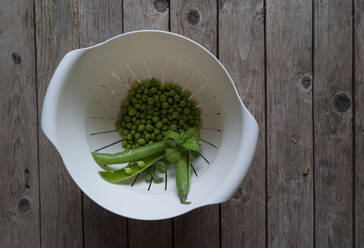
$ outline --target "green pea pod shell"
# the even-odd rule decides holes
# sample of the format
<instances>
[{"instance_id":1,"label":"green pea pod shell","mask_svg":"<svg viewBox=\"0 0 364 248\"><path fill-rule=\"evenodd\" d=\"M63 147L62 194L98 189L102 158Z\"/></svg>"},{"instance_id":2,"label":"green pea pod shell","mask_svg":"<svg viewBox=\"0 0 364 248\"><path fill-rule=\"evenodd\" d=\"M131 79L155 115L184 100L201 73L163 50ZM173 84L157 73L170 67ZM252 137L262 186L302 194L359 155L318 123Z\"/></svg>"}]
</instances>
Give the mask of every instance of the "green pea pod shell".
<instances>
[{"instance_id":1,"label":"green pea pod shell","mask_svg":"<svg viewBox=\"0 0 364 248\"><path fill-rule=\"evenodd\" d=\"M95 161L100 165L120 164L124 163L131 162L146 158L159 153L164 152L164 151L167 147L167 142L163 141L162 141L160 142L159 142L147 145L131 150L126 150L122 152L112 154L104 153L100 153L92 152L92 155Z\"/></svg>"},{"instance_id":2,"label":"green pea pod shell","mask_svg":"<svg viewBox=\"0 0 364 248\"><path fill-rule=\"evenodd\" d=\"M105 181L116 184L131 178L144 171L154 164L156 162L164 157L164 153L158 153L160 154L153 155L147 158L140 160L144 163L140 163L134 162L123 168L115 171L100 171L99 174Z\"/></svg>"},{"instance_id":3,"label":"green pea pod shell","mask_svg":"<svg viewBox=\"0 0 364 248\"><path fill-rule=\"evenodd\" d=\"M186 202L190 187L190 170L189 159L189 155L186 151L177 163L176 166L176 184L178 192L179 197L181 201L181 203L186 204L190 204L190 202Z\"/></svg>"}]
</instances>

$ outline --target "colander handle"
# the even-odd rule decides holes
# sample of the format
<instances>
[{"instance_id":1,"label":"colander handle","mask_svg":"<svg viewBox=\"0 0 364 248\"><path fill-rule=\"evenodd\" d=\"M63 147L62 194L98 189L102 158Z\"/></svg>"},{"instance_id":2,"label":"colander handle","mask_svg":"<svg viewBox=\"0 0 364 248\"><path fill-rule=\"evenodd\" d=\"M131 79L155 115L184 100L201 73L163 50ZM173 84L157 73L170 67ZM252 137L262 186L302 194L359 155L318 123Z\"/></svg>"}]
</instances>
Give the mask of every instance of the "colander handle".
<instances>
[{"instance_id":1,"label":"colander handle","mask_svg":"<svg viewBox=\"0 0 364 248\"><path fill-rule=\"evenodd\" d=\"M239 187L245 175L249 168L254 156L258 139L259 131L259 127L257 122L250 112L242 104L243 108L242 110L243 114L243 133L241 141L241 151L238 155L235 163L232 170L230 171L228 176L229 180L225 180L224 184L211 197L208 201L207 205L221 203L227 201L235 192Z\"/></svg>"},{"instance_id":2,"label":"colander handle","mask_svg":"<svg viewBox=\"0 0 364 248\"><path fill-rule=\"evenodd\" d=\"M74 65L78 60L85 50L79 49L68 52L63 58L57 67L51 79L46 92L43 103L41 117L41 128L46 137L47 137L58 150L57 131L57 113L59 101L64 87L68 77Z\"/></svg>"}]
</instances>

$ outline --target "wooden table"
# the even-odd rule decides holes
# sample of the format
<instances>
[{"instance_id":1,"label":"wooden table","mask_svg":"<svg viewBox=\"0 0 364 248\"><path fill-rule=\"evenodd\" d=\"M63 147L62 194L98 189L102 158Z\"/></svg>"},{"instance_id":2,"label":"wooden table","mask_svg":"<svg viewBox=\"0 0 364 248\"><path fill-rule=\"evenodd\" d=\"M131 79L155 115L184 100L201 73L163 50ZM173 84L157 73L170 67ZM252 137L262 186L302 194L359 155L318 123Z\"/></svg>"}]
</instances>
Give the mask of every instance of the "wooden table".
<instances>
[{"instance_id":1,"label":"wooden table","mask_svg":"<svg viewBox=\"0 0 364 248\"><path fill-rule=\"evenodd\" d=\"M364 0L359 0L219 0L192 1L184 0L137 0L27 0L0 0L0 114L0 247L227 247L364 247ZM168 30L190 37L205 46L221 60L233 77L243 100L259 122L260 130L259 144L253 165L237 193L227 203L202 208L177 218L162 221L146 222L119 217L99 207L83 194L68 175L58 154L39 129L42 102L49 80L61 58L70 50L95 44L117 34L138 29L157 29Z\"/></svg>"}]
</instances>

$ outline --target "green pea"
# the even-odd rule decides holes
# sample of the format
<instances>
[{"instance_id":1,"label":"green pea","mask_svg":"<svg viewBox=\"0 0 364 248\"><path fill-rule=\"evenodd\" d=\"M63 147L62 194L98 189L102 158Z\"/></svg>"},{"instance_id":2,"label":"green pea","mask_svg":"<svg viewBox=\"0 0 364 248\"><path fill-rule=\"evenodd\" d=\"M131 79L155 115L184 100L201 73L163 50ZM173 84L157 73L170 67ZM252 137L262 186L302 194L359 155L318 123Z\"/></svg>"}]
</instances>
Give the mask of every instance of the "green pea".
<instances>
[{"instance_id":1,"label":"green pea","mask_svg":"<svg viewBox=\"0 0 364 248\"><path fill-rule=\"evenodd\" d=\"M126 128L124 131L123 129L122 135L125 136L129 134L129 132Z\"/></svg>"},{"instance_id":2,"label":"green pea","mask_svg":"<svg viewBox=\"0 0 364 248\"><path fill-rule=\"evenodd\" d=\"M163 125L162 130L163 131L164 131L168 130L168 126L167 125Z\"/></svg>"},{"instance_id":3,"label":"green pea","mask_svg":"<svg viewBox=\"0 0 364 248\"><path fill-rule=\"evenodd\" d=\"M162 128L163 124L160 120L159 122L156 123L156 127L159 129Z\"/></svg>"},{"instance_id":4,"label":"green pea","mask_svg":"<svg viewBox=\"0 0 364 248\"><path fill-rule=\"evenodd\" d=\"M177 102L181 101L180 100L180 96L178 95L174 95L174 100Z\"/></svg>"},{"instance_id":5,"label":"green pea","mask_svg":"<svg viewBox=\"0 0 364 248\"><path fill-rule=\"evenodd\" d=\"M153 116L152 121L155 123L159 121L159 118L157 116Z\"/></svg>"},{"instance_id":6,"label":"green pea","mask_svg":"<svg viewBox=\"0 0 364 248\"><path fill-rule=\"evenodd\" d=\"M133 127L132 122L131 124L130 122L126 124L127 128L130 129Z\"/></svg>"},{"instance_id":7,"label":"green pea","mask_svg":"<svg viewBox=\"0 0 364 248\"><path fill-rule=\"evenodd\" d=\"M173 103L173 99L170 97L169 96L167 101L170 105L171 104Z\"/></svg>"},{"instance_id":8,"label":"green pea","mask_svg":"<svg viewBox=\"0 0 364 248\"><path fill-rule=\"evenodd\" d=\"M181 120L180 118L179 123L182 127L185 123L186 122L182 119Z\"/></svg>"},{"instance_id":9,"label":"green pea","mask_svg":"<svg viewBox=\"0 0 364 248\"><path fill-rule=\"evenodd\" d=\"M141 137L140 133L137 133L134 135L135 139L139 139Z\"/></svg>"},{"instance_id":10,"label":"green pea","mask_svg":"<svg viewBox=\"0 0 364 248\"><path fill-rule=\"evenodd\" d=\"M154 133L152 133L151 136L151 140L154 141L156 137Z\"/></svg>"},{"instance_id":11,"label":"green pea","mask_svg":"<svg viewBox=\"0 0 364 248\"><path fill-rule=\"evenodd\" d=\"M127 135L127 140L132 140L133 138L134 137L130 134Z\"/></svg>"},{"instance_id":12,"label":"green pea","mask_svg":"<svg viewBox=\"0 0 364 248\"><path fill-rule=\"evenodd\" d=\"M141 168L142 168L146 165L144 161L137 161L137 166Z\"/></svg>"},{"instance_id":13,"label":"green pea","mask_svg":"<svg viewBox=\"0 0 364 248\"><path fill-rule=\"evenodd\" d=\"M154 102L159 102L160 98L159 99L159 95L155 95L154 98Z\"/></svg>"},{"instance_id":14,"label":"green pea","mask_svg":"<svg viewBox=\"0 0 364 248\"><path fill-rule=\"evenodd\" d=\"M125 115L124 118L125 121L127 122L131 121L131 117L129 115Z\"/></svg>"},{"instance_id":15,"label":"green pea","mask_svg":"<svg viewBox=\"0 0 364 248\"><path fill-rule=\"evenodd\" d=\"M189 114L191 113L190 109L186 108L184 110L184 114L188 115Z\"/></svg>"},{"instance_id":16,"label":"green pea","mask_svg":"<svg viewBox=\"0 0 364 248\"><path fill-rule=\"evenodd\" d=\"M164 138L163 137L161 134L157 136L157 140L160 141Z\"/></svg>"},{"instance_id":17,"label":"green pea","mask_svg":"<svg viewBox=\"0 0 364 248\"><path fill-rule=\"evenodd\" d=\"M163 118L162 121L162 123L167 123L168 121L168 119L167 118Z\"/></svg>"},{"instance_id":18,"label":"green pea","mask_svg":"<svg viewBox=\"0 0 364 248\"><path fill-rule=\"evenodd\" d=\"M127 149L131 149L132 147L129 143L126 147Z\"/></svg>"},{"instance_id":19,"label":"green pea","mask_svg":"<svg viewBox=\"0 0 364 248\"><path fill-rule=\"evenodd\" d=\"M144 102L147 101L148 96L147 95L143 95L142 98L142 99Z\"/></svg>"},{"instance_id":20,"label":"green pea","mask_svg":"<svg viewBox=\"0 0 364 248\"><path fill-rule=\"evenodd\" d=\"M167 99L168 98L164 95L161 95L160 98L160 100L162 103L166 101Z\"/></svg>"},{"instance_id":21,"label":"green pea","mask_svg":"<svg viewBox=\"0 0 364 248\"><path fill-rule=\"evenodd\" d=\"M132 119L133 122L136 122L137 120L136 116L135 118L134 116Z\"/></svg>"},{"instance_id":22,"label":"green pea","mask_svg":"<svg viewBox=\"0 0 364 248\"><path fill-rule=\"evenodd\" d=\"M144 131L145 126L142 124L138 126L138 131L140 132Z\"/></svg>"},{"instance_id":23,"label":"green pea","mask_svg":"<svg viewBox=\"0 0 364 248\"><path fill-rule=\"evenodd\" d=\"M134 131L133 129L130 133L131 135L135 135L136 133L135 129Z\"/></svg>"},{"instance_id":24,"label":"green pea","mask_svg":"<svg viewBox=\"0 0 364 248\"><path fill-rule=\"evenodd\" d=\"M151 124L147 124L146 127L147 131L149 132L153 131L154 128L153 127Z\"/></svg>"},{"instance_id":25,"label":"green pea","mask_svg":"<svg viewBox=\"0 0 364 248\"><path fill-rule=\"evenodd\" d=\"M145 145L146 141L145 143L145 139L141 138L138 139L138 144L141 145Z\"/></svg>"},{"instance_id":26,"label":"green pea","mask_svg":"<svg viewBox=\"0 0 364 248\"><path fill-rule=\"evenodd\" d=\"M131 129L134 130L138 129L137 128L137 126L133 125Z\"/></svg>"},{"instance_id":27,"label":"green pea","mask_svg":"<svg viewBox=\"0 0 364 248\"><path fill-rule=\"evenodd\" d=\"M124 170L125 174L129 175L132 174L133 170L131 168L127 167L128 168L124 168Z\"/></svg>"},{"instance_id":28,"label":"green pea","mask_svg":"<svg viewBox=\"0 0 364 248\"><path fill-rule=\"evenodd\" d=\"M141 124L145 124L146 122L145 118L144 120L143 118L141 121Z\"/></svg>"},{"instance_id":29,"label":"green pea","mask_svg":"<svg viewBox=\"0 0 364 248\"><path fill-rule=\"evenodd\" d=\"M173 131L177 131L177 126L174 124L173 123L170 127L171 130Z\"/></svg>"},{"instance_id":30,"label":"green pea","mask_svg":"<svg viewBox=\"0 0 364 248\"><path fill-rule=\"evenodd\" d=\"M156 87L152 87L154 88L151 88L151 93L155 94L156 92L157 94L157 90L158 91Z\"/></svg>"},{"instance_id":31,"label":"green pea","mask_svg":"<svg viewBox=\"0 0 364 248\"><path fill-rule=\"evenodd\" d=\"M151 97L149 97L148 100L148 104L153 105L154 103L154 99Z\"/></svg>"},{"instance_id":32,"label":"green pea","mask_svg":"<svg viewBox=\"0 0 364 248\"><path fill-rule=\"evenodd\" d=\"M159 129L155 129L154 132L156 135L160 134L160 130Z\"/></svg>"},{"instance_id":33,"label":"green pea","mask_svg":"<svg viewBox=\"0 0 364 248\"><path fill-rule=\"evenodd\" d=\"M174 112L173 111L172 116L174 119L178 119L179 117L179 113L178 112Z\"/></svg>"},{"instance_id":34,"label":"green pea","mask_svg":"<svg viewBox=\"0 0 364 248\"><path fill-rule=\"evenodd\" d=\"M146 123L147 124L152 124L152 121L151 120L147 120Z\"/></svg>"},{"instance_id":35,"label":"green pea","mask_svg":"<svg viewBox=\"0 0 364 248\"><path fill-rule=\"evenodd\" d=\"M185 100L181 100L179 103L180 106L183 107L186 105L186 101Z\"/></svg>"},{"instance_id":36,"label":"green pea","mask_svg":"<svg viewBox=\"0 0 364 248\"><path fill-rule=\"evenodd\" d=\"M177 93L173 90L169 90L171 91L169 92L171 96L173 96Z\"/></svg>"},{"instance_id":37,"label":"green pea","mask_svg":"<svg viewBox=\"0 0 364 248\"><path fill-rule=\"evenodd\" d=\"M163 101L162 108L167 109L169 106L170 105L166 102L164 102Z\"/></svg>"},{"instance_id":38,"label":"green pea","mask_svg":"<svg viewBox=\"0 0 364 248\"><path fill-rule=\"evenodd\" d=\"M122 141L122 147L126 148L127 144L128 144L127 141L123 140L125 141Z\"/></svg>"}]
</instances>

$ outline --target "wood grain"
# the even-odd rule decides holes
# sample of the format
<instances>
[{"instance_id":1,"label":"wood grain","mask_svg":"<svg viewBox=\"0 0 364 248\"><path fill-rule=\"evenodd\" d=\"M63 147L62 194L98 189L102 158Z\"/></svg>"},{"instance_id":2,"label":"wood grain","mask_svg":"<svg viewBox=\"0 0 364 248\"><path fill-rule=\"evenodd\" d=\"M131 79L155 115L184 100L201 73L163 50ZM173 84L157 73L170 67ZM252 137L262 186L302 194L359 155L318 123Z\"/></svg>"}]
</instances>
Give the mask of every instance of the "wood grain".
<instances>
[{"instance_id":1,"label":"wood grain","mask_svg":"<svg viewBox=\"0 0 364 248\"><path fill-rule=\"evenodd\" d=\"M221 61L225 65L236 84L241 98L257 120L260 128L259 140L255 158L242 184L231 200L226 203L222 204L221 216L222 230L222 247L230 248L233 247L265 247L265 170L265 119L264 50L264 16L263 1L247 1L229 0L220 2L219 11L219 55Z\"/></svg>"},{"instance_id":2,"label":"wood grain","mask_svg":"<svg viewBox=\"0 0 364 248\"><path fill-rule=\"evenodd\" d=\"M124 31L127 32L134 30L147 29L155 29L168 30L169 16L169 6L167 1L149 1L145 0L141 1L128 0L124 0ZM173 243L172 228L172 220L156 221L141 221L129 219L128 223L129 239L129 247L143 248L166 247L172 247Z\"/></svg>"},{"instance_id":3,"label":"wood grain","mask_svg":"<svg viewBox=\"0 0 364 248\"><path fill-rule=\"evenodd\" d=\"M364 214L363 210L364 202L364 149L364 106L363 102L364 96L364 23L364 1L358 0L354 1L355 8L354 17L354 38L355 36L354 45L354 56L355 88L354 104L355 108L355 193L355 234L355 239L354 241L355 247L360 247L364 242Z\"/></svg>"},{"instance_id":4,"label":"wood grain","mask_svg":"<svg viewBox=\"0 0 364 248\"><path fill-rule=\"evenodd\" d=\"M120 0L107 1L89 0L81 0L79 6L80 24L79 22L80 47L85 47L93 45L103 41L111 37L122 33L122 1ZM127 247L127 219L109 212L98 205L85 195L83 195L84 227L84 243L85 247Z\"/></svg>"},{"instance_id":5,"label":"wood grain","mask_svg":"<svg viewBox=\"0 0 364 248\"><path fill-rule=\"evenodd\" d=\"M124 28L125 32L134 31L132 30L150 29L169 30L169 4L167 0L156 0L152 1L144 0L137 1L133 0L124 0L123 4L124 8Z\"/></svg>"},{"instance_id":6,"label":"wood grain","mask_svg":"<svg viewBox=\"0 0 364 248\"><path fill-rule=\"evenodd\" d=\"M217 50L217 2L213 0L201 1L181 0L183 1L171 0L171 31L187 36L198 42L215 54ZM209 206L198 209L179 217L175 218L174 223L174 231L175 247L210 247L208 248L219 247L220 242L219 227L220 222L219 217L219 205Z\"/></svg>"},{"instance_id":7,"label":"wood grain","mask_svg":"<svg viewBox=\"0 0 364 248\"><path fill-rule=\"evenodd\" d=\"M81 195L80 191L71 178L65 168L56 150L39 129L39 152L41 211L41 243L42 247L82 247L82 218ZM75 0L62 0L58 1L48 0L35 0L35 7L36 23L37 71L38 105L42 107L42 104L47 86L54 71L59 62L68 51L79 47L78 20L78 2ZM39 117L40 115L41 107L39 107Z\"/></svg>"},{"instance_id":8,"label":"wood grain","mask_svg":"<svg viewBox=\"0 0 364 248\"><path fill-rule=\"evenodd\" d=\"M315 149L314 153L315 159L315 235L316 247L352 247L353 243L352 197L353 193L353 184L352 180L353 172L353 162L352 157L353 153L352 116L352 33L352 1L337 1L315 1L314 12L315 24L314 89L314 107Z\"/></svg>"},{"instance_id":9,"label":"wood grain","mask_svg":"<svg viewBox=\"0 0 364 248\"><path fill-rule=\"evenodd\" d=\"M312 1L268 0L266 6L267 81L267 153L268 221L268 247L313 247L313 172L313 163L312 94Z\"/></svg>"},{"instance_id":10,"label":"wood grain","mask_svg":"<svg viewBox=\"0 0 364 248\"><path fill-rule=\"evenodd\" d=\"M25 2L7 0L1 1L0 18L0 119L0 188L1 192L0 201L0 247L40 247L39 211L39 195L37 129L37 109L36 86L34 36L34 28L33 1Z\"/></svg>"}]
</instances>

